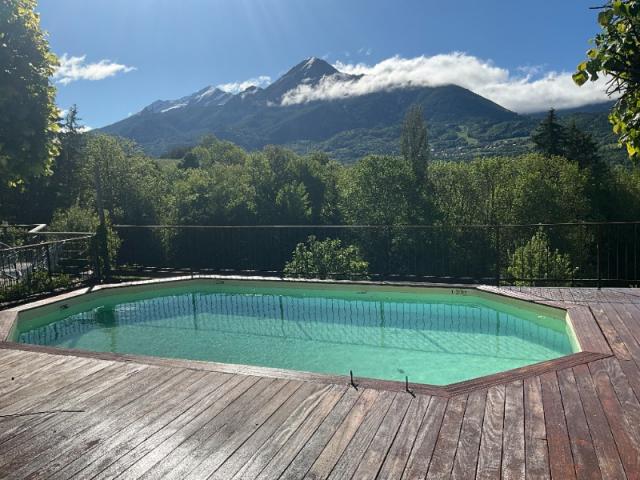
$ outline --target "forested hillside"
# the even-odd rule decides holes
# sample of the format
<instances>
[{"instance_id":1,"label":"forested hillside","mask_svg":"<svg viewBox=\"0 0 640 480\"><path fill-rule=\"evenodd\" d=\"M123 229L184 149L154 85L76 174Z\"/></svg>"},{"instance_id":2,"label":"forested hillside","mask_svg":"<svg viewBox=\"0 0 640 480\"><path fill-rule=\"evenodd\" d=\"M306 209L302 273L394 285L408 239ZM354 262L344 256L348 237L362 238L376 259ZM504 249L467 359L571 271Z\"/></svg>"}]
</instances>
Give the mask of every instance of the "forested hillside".
<instances>
[{"instance_id":1,"label":"forested hillside","mask_svg":"<svg viewBox=\"0 0 640 480\"><path fill-rule=\"evenodd\" d=\"M480 158L467 162L448 161L430 153L424 160L426 173L419 181L407 155L379 154L366 155L352 165L345 166L323 153L314 152L302 155L282 147L272 146L249 152L227 141L205 136L197 147L184 150L181 158L172 161L152 159L131 141L92 133L81 133L74 111L68 117L61 139L61 151L54 164L52 176L44 176L28 181L22 189L2 187L0 201L0 218L10 222L44 222L76 215L95 216L95 164L101 169L105 204L112 222L131 224L308 224L319 223L400 224L412 222L462 224L559 222L589 220L628 220L640 217L640 172L629 163L609 167L598 153L571 159L565 156L534 153ZM401 149L401 128L388 142L398 153Z\"/></svg>"},{"instance_id":2,"label":"forested hillside","mask_svg":"<svg viewBox=\"0 0 640 480\"><path fill-rule=\"evenodd\" d=\"M390 89L364 95L321 101L314 101L292 104L283 103L287 93L334 78L350 82L359 77L341 73L322 59L312 58L299 63L267 88L252 87L235 95L212 86L176 100L158 100L130 117L103 128L103 132L132 139L147 153L160 158L175 150L196 145L202 136L211 134L250 150L260 149L269 144L281 145L303 154L320 150L341 163L353 163L367 154L398 154L397 143L403 116L410 105L416 104L422 107L428 124L430 147L434 156L441 159L469 160L479 156L516 155L531 151L530 135L538 122L538 115L518 115L483 97L457 85ZM619 162L625 158L617 144L606 119L610 104L599 104L560 113L566 122L575 120L604 146L602 154L607 161Z\"/></svg>"}]
</instances>

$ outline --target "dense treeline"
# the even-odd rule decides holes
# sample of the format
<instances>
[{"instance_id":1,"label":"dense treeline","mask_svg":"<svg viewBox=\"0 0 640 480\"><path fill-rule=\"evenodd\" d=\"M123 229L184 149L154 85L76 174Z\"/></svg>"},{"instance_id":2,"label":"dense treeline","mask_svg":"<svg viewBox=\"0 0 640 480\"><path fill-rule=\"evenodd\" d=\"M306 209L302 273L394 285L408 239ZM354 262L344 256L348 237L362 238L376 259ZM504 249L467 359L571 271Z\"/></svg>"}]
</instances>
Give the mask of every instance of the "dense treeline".
<instances>
[{"instance_id":1,"label":"dense treeline","mask_svg":"<svg viewBox=\"0 0 640 480\"><path fill-rule=\"evenodd\" d=\"M228 142L209 136L178 160L148 158L130 141L98 134L83 133L73 108L65 120L60 138L61 152L55 161L52 175L31 179L22 189L3 187L0 193L0 219L13 223L49 222L63 217L65 211L85 211L88 219L96 209L96 165L100 172L104 206L112 222L118 224L246 225L251 224L405 224L414 223L471 224L561 222L596 220L633 220L640 217L640 170L631 166L608 167L590 153L588 161L556 155L557 151L544 151L516 157L485 158L463 163L428 159L428 153L410 145L405 137L402 156L368 155L352 166L343 166L321 153L299 155L280 147L270 146L255 152L248 152ZM421 119L417 117L404 130L416 138L420 137Z\"/></svg>"},{"instance_id":2,"label":"dense treeline","mask_svg":"<svg viewBox=\"0 0 640 480\"><path fill-rule=\"evenodd\" d=\"M83 133L75 109L71 109L61 127L60 150L51 175L30 180L22 189L2 188L0 218L11 223L48 223L57 231L96 231L99 223L96 205L99 192L108 223L130 225L443 225L490 225L633 220L640 218L640 170L632 166L609 166L600 160L596 145L573 125L560 125L551 111L532 138L539 151L522 156L483 158L468 162L431 160L422 112L417 108L408 112L400 141L401 156L368 155L349 167L336 162L323 153L300 155L275 145L250 153L231 143L207 135L196 147L184 149L179 159L152 159L128 140L94 133ZM437 238L397 227L382 234L323 232L317 240L340 236L345 246L354 245L361 254L354 262L366 261L372 271L406 271L415 267L417 251L437 258L447 252L468 269L493 255L495 235L457 231ZM155 257L151 260L198 266L199 259L224 255L228 261L239 252L221 253L234 244L266 247L276 240L266 234L258 239L207 237L191 230L149 231L135 241L125 237L119 261L137 262L142 254ZM513 265L525 258L539 258L547 270L568 275L593 252L594 235L576 237L575 232L545 234L529 228L516 237L503 233L504 252L501 269L514 276L526 276L534 267ZM271 247L275 261L265 261L265 268L281 269L302 237L277 252ZM108 245L113 257L120 243L113 237ZM308 244L308 253L326 247ZM443 264L443 272L455 267ZM298 249L302 259L307 251Z\"/></svg>"}]
</instances>

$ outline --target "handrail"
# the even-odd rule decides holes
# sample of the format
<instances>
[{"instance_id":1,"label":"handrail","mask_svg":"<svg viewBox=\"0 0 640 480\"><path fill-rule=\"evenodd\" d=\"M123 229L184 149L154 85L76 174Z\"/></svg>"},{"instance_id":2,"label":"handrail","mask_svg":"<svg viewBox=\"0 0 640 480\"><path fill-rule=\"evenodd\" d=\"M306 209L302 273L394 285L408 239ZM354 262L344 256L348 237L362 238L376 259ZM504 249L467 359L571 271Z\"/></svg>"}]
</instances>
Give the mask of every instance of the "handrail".
<instances>
[{"instance_id":1,"label":"handrail","mask_svg":"<svg viewBox=\"0 0 640 480\"><path fill-rule=\"evenodd\" d=\"M155 229L166 228L187 229L191 228L212 229L246 229L293 228L306 229L357 228L361 229L374 228L422 228L426 229L435 228L494 228L498 227L515 228L538 227L571 226L623 225L640 225L640 220L636 221L589 222L570 222L548 223L520 224L404 224L329 224L325 225L319 224L311 224L307 225L301 224L268 224L232 225L191 225L175 224L169 225L155 224L143 225L121 224L112 225L115 228L144 228Z\"/></svg>"},{"instance_id":2,"label":"handrail","mask_svg":"<svg viewBox=\"0 0 640 480\"><path fill-rule=\"evenodd\" d=\"M55 240L51 241L13 247L1 249L0 250L1 253L32 249L33 248L46 246L51 245L63 244L68 242L87 239L92 238L93 234L88 235L84 236Z\"/></svg>"}]
</instances>

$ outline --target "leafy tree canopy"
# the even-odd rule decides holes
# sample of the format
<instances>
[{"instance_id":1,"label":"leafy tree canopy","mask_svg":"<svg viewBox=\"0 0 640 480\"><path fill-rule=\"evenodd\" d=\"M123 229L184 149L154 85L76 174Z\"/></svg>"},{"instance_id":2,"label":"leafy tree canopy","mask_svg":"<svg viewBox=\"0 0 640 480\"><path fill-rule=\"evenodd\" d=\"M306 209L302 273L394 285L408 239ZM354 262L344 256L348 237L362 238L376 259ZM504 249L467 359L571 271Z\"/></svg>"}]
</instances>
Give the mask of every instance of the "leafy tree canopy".
<instances>
[{"instance_id":1,"label":"leafy tree canopy","mask_svg":"<svg viewBox=\"0 0 640 480\"><path fill-rule=\"evenodd\" d=\"M368 262L363 259L358 248L353 245L343 246L341 240L328 238L323 241L318 240L314 235L308 237L307 242L298 244L293 253L292 258L286 265L284 269L285 276L299 278L338 279L350 279L361 280L367 278Z\"/></svg>"},{"instance_id":2,"label":"leafy tree canopy","mask_svg":"<svg viewBox=\"0 0 640 480\"><path fill-rule=\"evenodd\" d=\"M57 64L56 56L50 51L45 35L40 28L39 16L34 12L36 0L0 0L0 84L0 179L13 186L23 183L25 179L49 172L51 163L57 152L56 136L59 112L54 103L55 90L49 81Z\"/></svg>"},{"instance_id":3,"label":"leafy tree canopy","mask_svg":"<svg viewBox=\"0 0 640 480\"><path fill-rule=\"evenodd\" d=\"M610 77L608 85L608 94L620 96L609 116L614 131L632 159L637 159L640 151L640 0L609 0L601 9L598 15L598 22L602 29L593 40L594 47L587 52L587 60L579 64L573 78L578 85L582 85L589 80L596 81L601 73Z\"/></svg>"},{"instance_id":4,"label":"leafy tree canopy","mask_svg":"<svg viewBox=\"0 0 640 480\"><path fill-rule=\"evenodd\" d=\"M550 245L549 236L540 228L527 243L517 248L510 258L510 263L507 270L510 277L515 278L515 285L534 285L541 282L543 285L545 280L554 280L572 278L574 272L569 255L562 253L557 249L553 250Z\"/></svg>"},{"instance_id":5,"label":"leafy tree canopy","mask_svg":"<svg viewBox=\"0 0 640 480\"><path fill-rule=\"evenodd\" d=\"M424 113L421 105L414 105L408 110L403 124L401 136L401 154L411 165L418 185L423 185L426 178L426 173L429 156L429 149L426 124L424 118Z\"/></svg>"},{"instance_id":6,"label":"leafy tree canopy","mask_svg":"<svg viewBox=\"0 0 640 480\"><path fill-rule=\"evenodd\" d=\"M558 122L556 113L554 109L550 109L546 117L532 134L531 139L535 145L537 150L548 157L555 155L563 155L566 133L564 126Z\"/></svg>"}]
</instances>

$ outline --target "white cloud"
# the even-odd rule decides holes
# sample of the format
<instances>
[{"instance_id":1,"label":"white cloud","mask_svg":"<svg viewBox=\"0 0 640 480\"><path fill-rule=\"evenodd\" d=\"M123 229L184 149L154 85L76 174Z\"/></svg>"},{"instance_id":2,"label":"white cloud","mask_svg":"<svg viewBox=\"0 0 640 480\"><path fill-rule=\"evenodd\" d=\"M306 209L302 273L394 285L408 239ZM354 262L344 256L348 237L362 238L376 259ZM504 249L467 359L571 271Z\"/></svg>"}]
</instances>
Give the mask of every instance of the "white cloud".
<instances>
[{"instance_id":1,"label":"white cloud","mask_svg":"<svg viewBox=\"0 0 640 480\"><path fill-rule=\"evenodd\" d=\"M298 104L318 100L330 100L358 96L380 91L411 87L430 87L454 84L468 89L516 112L525 113L544 110L551 107L560 108L570 108L608 100L605 90L606 78L579 87L573 83L570 72L544 72L540 66L519 68L515 75L507 69L496 66L492 62L459 52L428 57L424 56L412 58L392 57L373 65L336 62L335 67L342 72L362 76L358 79L346 80L337 76L323 78L317 85L301 85L283 95L282 105Z\"/></svg>"},{"instance_id":2,"label":"white cloud","mask_svg":"<svg viewBox=\"0 0 640 480\"><path fill-rule=\"evenodd\" d=\"M243 91L252 86L261 87L265 87L271 83L271 77L269 76L263 75L258 77L249 79L241 82L234 82L221 84L216 87L226 92L236 94Z\"/></svg>"},{"instance_id":3,"label":"white cloud","mask_svg":"<svg viewBox=\"0 0 640 480\"><path fill-rule=\"evenodd\" d=\"M59 59L60 64L53 75L53 79L59 83L66 85L72 82L80 80L92 80L90 81L101 80L113 76L119 73L126 73L135 70L135 67L128 66L105 59L92 63L86 63L86 55L69 57L65 52Z\"/></svg>"}]
</instances>

